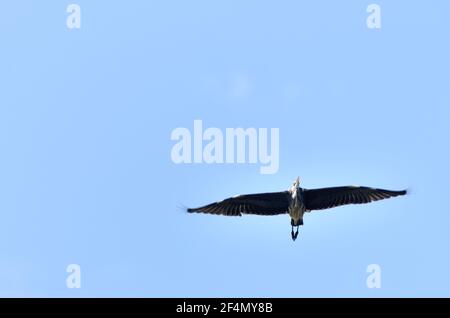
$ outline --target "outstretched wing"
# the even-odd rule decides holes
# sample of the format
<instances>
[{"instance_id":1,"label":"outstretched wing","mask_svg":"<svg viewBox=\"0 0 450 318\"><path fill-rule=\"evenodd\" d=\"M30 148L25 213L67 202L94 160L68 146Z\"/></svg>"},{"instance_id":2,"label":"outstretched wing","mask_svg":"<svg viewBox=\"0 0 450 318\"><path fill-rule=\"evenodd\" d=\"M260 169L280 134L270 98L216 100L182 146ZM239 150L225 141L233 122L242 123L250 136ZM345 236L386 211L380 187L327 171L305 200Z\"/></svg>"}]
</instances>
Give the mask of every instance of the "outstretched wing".
<instances>
[{"instance_id":1,"label":"outstretched wing","mask_svg":"<svg viewBox=\"0 0 450 318\"><path fill-rule=\"evenodd\" d=\"M190 208L186 210L191 213L195 212L230 216L240 216L243 214L268 215L275 215L287 213L289 204L289 191L266 193L242 195L230 198L198 208Z\"/></svg>"},{"instance_id":2,"label":"outstretched wing","mask_svg":"<svg viewBox=\"0 0 450 318\"><path fill-rule=\"evenodd\" d=\"M393 191L368 187L350 186L345 186L341 187L336 187L306 190L303 193L305 206L307 210L318 210L332 208L338 206L350 204L359 204L372 202L402 195L404 195L408 192L406 190L400 191Z\"/></svg>"}]
</instances>

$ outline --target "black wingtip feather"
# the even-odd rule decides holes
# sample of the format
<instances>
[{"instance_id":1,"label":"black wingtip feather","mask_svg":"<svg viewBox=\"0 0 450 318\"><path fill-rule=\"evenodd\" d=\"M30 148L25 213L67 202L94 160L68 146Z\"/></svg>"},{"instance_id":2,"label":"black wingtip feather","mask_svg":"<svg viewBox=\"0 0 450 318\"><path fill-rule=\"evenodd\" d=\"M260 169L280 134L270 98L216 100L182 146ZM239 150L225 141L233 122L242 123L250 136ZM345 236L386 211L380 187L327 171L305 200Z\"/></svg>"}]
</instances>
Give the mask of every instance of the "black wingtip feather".
<instances>
[{"instance_id":1,"label":"black wingtip feather","mask_svg":"<svg viewBox=\"0 0 450 318\"><path fill-rule=\"evenodd\" d=\"M404 195L409 194L409 190L407 189L399 191L391 191L397 195Z\"/></svg>"},{"instance_id":2,"label":"black wingtip feather","mask_svg":"<svg viewBox=\"0 0 450 318\"><path fill-rule=\"evenodd\" d=\"M185 210L189 213L196 213L201 212L201 208L188 208Z\"/></svg>"}]
</instances>

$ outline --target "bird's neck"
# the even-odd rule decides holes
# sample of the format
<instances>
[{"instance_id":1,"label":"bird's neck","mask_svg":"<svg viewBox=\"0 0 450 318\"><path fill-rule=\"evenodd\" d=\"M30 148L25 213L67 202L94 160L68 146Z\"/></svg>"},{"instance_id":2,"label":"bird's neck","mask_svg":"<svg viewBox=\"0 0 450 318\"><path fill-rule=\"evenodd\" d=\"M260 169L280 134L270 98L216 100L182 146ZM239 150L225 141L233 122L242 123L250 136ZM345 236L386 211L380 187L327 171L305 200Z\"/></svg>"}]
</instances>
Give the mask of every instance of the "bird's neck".
<instances>
[{"instance_id":1,"label":"bird's neck","mask_svg":"<svg viewBox=\"0 0 450 318\"><path fill-rule=\"evenodd\" d=\"M291 193L292 199L296 199L297 197L298 188L297 187L293 187L292 189L291 187Z\"/></svg>"}]
</instances>

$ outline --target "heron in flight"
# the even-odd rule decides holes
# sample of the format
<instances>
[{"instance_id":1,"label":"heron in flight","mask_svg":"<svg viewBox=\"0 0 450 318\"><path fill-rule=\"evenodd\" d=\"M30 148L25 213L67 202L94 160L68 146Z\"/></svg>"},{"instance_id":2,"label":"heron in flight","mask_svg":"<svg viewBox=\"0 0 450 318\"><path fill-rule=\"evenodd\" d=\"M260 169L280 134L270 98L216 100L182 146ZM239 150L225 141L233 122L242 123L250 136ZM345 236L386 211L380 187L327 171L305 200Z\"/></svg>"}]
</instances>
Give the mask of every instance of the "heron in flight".
<instances>
[{"instance_id":1,"label":"heron in flight","mask_svg":"<svg viewBox=\"0 0 450 318\"><path fill-rule=\"evenodd\" d=\"M303 224L303 217L305 212L310 212L314 210L321 210L349 204L359 204L372 202L398 196L405 195L408 190L394 191L367 187L357 186L347 186L312 189L300 188L300 178L297 178L294 182L289 191L240 195L200 207L186 209L190 213L204 213L229 216L242 216L242 214L265 215L276 215L288 213L291 219L291 224L292 228L291 232L292 238L295 241L298 235L298 227ZM293 231L296 226L296 232Z\"/></svg>"}]
</instances>

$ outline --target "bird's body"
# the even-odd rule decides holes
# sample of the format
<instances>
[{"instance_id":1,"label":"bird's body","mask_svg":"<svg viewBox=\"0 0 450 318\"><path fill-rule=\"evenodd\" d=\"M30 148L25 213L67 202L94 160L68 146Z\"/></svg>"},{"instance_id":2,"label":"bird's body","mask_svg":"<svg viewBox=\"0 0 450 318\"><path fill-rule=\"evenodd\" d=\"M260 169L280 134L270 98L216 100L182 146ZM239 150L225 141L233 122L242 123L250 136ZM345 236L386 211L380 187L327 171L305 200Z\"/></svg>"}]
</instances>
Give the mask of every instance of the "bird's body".
<instances>
[{"instance_id":1,"label":"bird's body","mask_svg":"<svg viewBox=\"0 0 450 318\"><path fill-rule=\"evenodd\" d=\"M188 208L188 212L216 214L230 216L240 216L244 214L267 215L275 215L288 213L291 219L292 232L291 233L294 241L298 235L298 227L303 224L303 217L305 212L309 212L313 210L319 210L331 208L342 205L367 203L388 198L406 194L406 190L396 191L365 187L351 186L325 188L308 190L299 186L299 177L294 182L291 188L287 191L255 194L241 195L227 199L197 208ZM294 226L297 227L297 232L293 231Z\"/></svg>"},{"instance_id":2,"label":"bird's body","mask_svg":"<svg viewBox=\"0 0 450 318\"><path fill-rule=\"evenodd\" d=\"M299 186L299 180L298 177L289 191L290 197L288 209L288 213L290 216L292 220L292 222L294 226L301 222L302 221L304 212L305 212L306 208L303 202L302 194L302 190Z\"/></svg>"}]
</instances>

